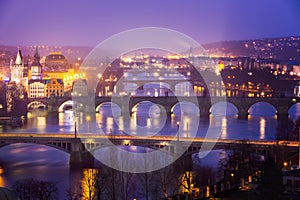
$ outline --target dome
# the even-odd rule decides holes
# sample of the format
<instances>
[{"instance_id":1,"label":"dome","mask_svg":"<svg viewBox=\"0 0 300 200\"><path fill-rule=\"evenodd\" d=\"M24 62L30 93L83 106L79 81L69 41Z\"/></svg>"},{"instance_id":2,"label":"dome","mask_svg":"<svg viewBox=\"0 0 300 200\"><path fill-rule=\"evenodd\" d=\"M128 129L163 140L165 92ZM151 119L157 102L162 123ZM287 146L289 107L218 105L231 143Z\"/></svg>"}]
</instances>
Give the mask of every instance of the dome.
<instances>
[{"instance_id":1,"label":"dome","mask_svg":"<svg viewBox=\"0 0 300 200\"><path fill-rule=\"evenodd\" d=\"M51 54L46 57L45 64L45 71L65 71L69 66L68 62L65 56L60 52L52 52Z\"/></svg>"},{"instance_id":2,"label":"dome","mask_svg":"<svg viewBox=\"0 0 300 200\"><path fill-rule=\"evenodd\" d=\"M52 52L51 54L47 56L46 60L50 61L53 60L66 60L65 56L60 52Z\"/></svg>"}]
</instances>

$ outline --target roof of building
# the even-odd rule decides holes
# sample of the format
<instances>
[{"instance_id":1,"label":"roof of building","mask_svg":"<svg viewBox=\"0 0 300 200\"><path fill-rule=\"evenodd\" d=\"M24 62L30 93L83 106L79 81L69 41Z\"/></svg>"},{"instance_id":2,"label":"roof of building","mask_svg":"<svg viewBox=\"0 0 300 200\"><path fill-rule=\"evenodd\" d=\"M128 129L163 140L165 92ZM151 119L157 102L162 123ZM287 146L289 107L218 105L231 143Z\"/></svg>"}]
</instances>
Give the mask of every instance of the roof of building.
<instances>
[{"instance_id":1,"label":"roof of building","mask_svg":"<svg viewBox=\"0 0 300 200\"><path fill-rule=\"evenodd\" d=\"M40 56L38 51L38 47L36 47L36 50L34 56L34 60L32 64L32 66L41 66L40 61Z\"/></svg>"},{"instance_id":2,"label":"roof of building","mask_svg":"<svg viewBox=\"0 0 300 200\"><path fill-rule=\"evenodd\" d=\"M49 84L51 81L52 80L56 78L51 78L53 79L47 79L43 80L45 81L45 84ZM63 85L63 83L62 79L56 79L59 84Z\"/></svg>"},{"instance_id":3,"label":"roof of building","mask_svg":"<svg viewBox=\"0 0 300 200\"><path fill-rule=\"evenodd\" d=\"M28 85L33 84L31 83L39 82L45 84L45 80L38 79L34 80L32 79L28 81Z\"/></svg>"},{"instance_id":4,"label":"roof of building","mask_svg":"<svg viewBox=\"0 0 300 200\"><path fill-rule=\"evenodd\" d=\"M54 53L49 53L51 54L46 57L46 61L49 61L59 60L63 61L61 60L66 60L65 56L61 53L56 52Z\"/></svg>"},{"instance_id":5,"label":"roof of building","mask_svg":"<svg viewBox=\"0 0 300 200\"><path fill-rule=\"evenodd\" d=\"M15 62L16 65L21 65L22 63L22 57L21 50L18 50L18 51Z\"/></svg>"},{"instance_id":6,"label":"roof of building","mask_svg":"<svg viewBox=\"0 0 300 200\"><path fill-rule=\"evenodd\" d=\"M18 198L16 192L7 188L1 187L0 188L0 199L3 200L17 200Z\"/></svg>"}]
</instances>

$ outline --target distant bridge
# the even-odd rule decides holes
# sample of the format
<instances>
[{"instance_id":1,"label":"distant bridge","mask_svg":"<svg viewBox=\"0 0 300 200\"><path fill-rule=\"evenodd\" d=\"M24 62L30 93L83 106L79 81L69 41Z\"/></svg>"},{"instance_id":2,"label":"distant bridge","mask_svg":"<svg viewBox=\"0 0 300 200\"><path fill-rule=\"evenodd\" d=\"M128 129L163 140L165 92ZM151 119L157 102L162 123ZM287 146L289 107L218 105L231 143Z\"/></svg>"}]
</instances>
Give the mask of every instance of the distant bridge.
<instances>
[{"instance_id":1,"label":"distant bridge","mask_svg":"<svg viewBox=\"0 0 300 200\"><path fill-rule=\"evenodd\" d=\"M300 98L296 97L286 97L282 98L278 97L270 97L266 98L262 97L215 97L196 97L192 96L190 97L162 96L157 97L143 96L123 96L119 97L113 97L113 102L121 108L122 112L127 112L131 114L133 112L133 108L140 103L145 101L149 101L157 105L161 108L165 109L168 114L172 113L174 108L180 101L189 102L199 106L200 113L201 117L208 117L210 113L212 106L219 102L224 102L225 99L229 103L233 104L237 109L239 118L247 119L249 108L253 105L258 102L266 102L273 106L277 112L277 116L288 116L288 112L291 107L292 106L297 103L300 102ZM112 102L112 97L108 96L104 96L102 97L77 97L75 98L82 107L82 111L87 111L96 112L96 108L98 108L103 104ZM57 97L53 98L46 98L28 99L27 104L31 104L34 102L39 102L45 105L49 110L58 112L60 107L66 102L72 100L71 97Z\"/></svg>"},{"instance_id":2,"label":"distant bridge","mask_svg":"<svg viewBox=\"0 0 300 200\"><path fill-rule=\"evenodd\" d=\"M70 166L86 166L93 162L94 157L89 153L99 149L115 145L120 146L137 146L144 147L156 150L159 150L174 156L176 153L178 145L182 148L186 149L184 155L190 155L202 151L214 149L231 149L239 147L241 145L246 145L255 152L265 155L272 155L281 149L284 149L291 152L297 153L299 148L299 142L295 141L272 141L250 140L211 139L198 138L163 136L150 136L152 137L143 136L106 135L82 134L75 138L74 134L65 134L21 133L0 133L0 147L16 143L29 143L50 146L70 154ZM206 147L210 147L207 150Z\"/></svg>"}]
</instances>

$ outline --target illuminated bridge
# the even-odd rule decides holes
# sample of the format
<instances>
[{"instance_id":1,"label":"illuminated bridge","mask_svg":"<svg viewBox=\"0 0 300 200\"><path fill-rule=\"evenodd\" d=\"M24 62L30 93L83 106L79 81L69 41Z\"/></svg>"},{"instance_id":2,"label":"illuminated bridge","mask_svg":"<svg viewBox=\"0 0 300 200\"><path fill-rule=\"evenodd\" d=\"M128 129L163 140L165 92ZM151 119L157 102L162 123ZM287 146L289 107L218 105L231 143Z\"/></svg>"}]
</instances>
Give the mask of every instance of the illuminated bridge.
<instances>
[{"instance_id":1,"label":"illuminated bridge","mask_svg":"<svg viewBox=\"0 0 300 200\"><path fill-rule=\"evenodd\" d=\"M282 150L297 153L299 148L299 142L293 141L271 141L249 140L212 139L181 137L179 139L178 135L174 137L170 136L132 136L116 135L118 136L106 135L83 134L76 136L73 134L65 134L21 133L0 133L0 147L16 143L29 143L50 146L70 154L70 166L87 166L91 163L93 163L94 158L91 153L98 149L115 145L120 146L137 146L149 148L165 152L172 156L176 155L178 146L185 149L184 156L192 155L193 153L197 153L201 150L202 151L214 149L231 149L236 148L242 145L246 145L254 152L264 155L273 155Z\"/></svg>"},{"instance_id":2,"label":"illuminated bridge","mask_svg":"<svg viewBox=\"0 0 300 200\"><path fill-rule=\"evenodd\" d=\"M121 96L119 97L114 97L113 102L124 112L131 114L134 107L140 103L144 101L148 101L158 105L159 107L164 109L168 114L172 113L174 108L178 103L183 101L198 105L200 112L201 117L208 117L210 113L212 106L216 104L225 100L229 103L233 104L237 109L239 118L243 119L247 119L248 114L250 107L256 103L260 102L264 102L268 103L274 107L277 112L277 116L289 116L288 110L296 103L300 102L300 98L296 97L286 97L282 98L278 97L229 97L209 97L193 96L187 97L165 96L154 97L146 96ZM112 103L112 97L108 96L104 96L102 97L77 97L76 99L77 103L82 104L82 111L96 112L96 108L98 108L105 103ZM71 97L57 97L53 98L48 98L28 99L27 105L40 102L48 107L48 110L56 111L57 112L62 110L65 108L61 108L65 102L73 100ZM90 105L89 102L94 102Z\"/></svg>"}]
</instances>

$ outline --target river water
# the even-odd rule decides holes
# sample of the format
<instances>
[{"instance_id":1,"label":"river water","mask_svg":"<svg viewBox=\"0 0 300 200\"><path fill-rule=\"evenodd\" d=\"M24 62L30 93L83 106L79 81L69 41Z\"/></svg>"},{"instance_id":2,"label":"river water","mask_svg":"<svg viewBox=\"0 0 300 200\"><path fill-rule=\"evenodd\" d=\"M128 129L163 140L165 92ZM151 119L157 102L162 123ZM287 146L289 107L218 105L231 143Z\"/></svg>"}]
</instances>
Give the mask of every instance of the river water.
<instances>
[{"instance_id":1,"label":"river water","mask_svg":"<svg viewBox=\"0 0 300 200\"><path fill-rule=\"evenodd\" d=\"M12 132L51 133L74 133L74 121L76 120L79 131L106 134L124 134L124 132L133 135L171 135L176 133L178 120L181 124L183 136L189 136L192 132L196 132L198 137L204 137L209 127L218 130L222 130L220 138L229 139L273 140L275 140L276 132L278 121L276 117L274 108L263 103L258 103L249 109L250 114L247 120L241 120L236 117L236 109L230 105L227 108L226 115L220 114L224 105L220 105L212 108L212 115L207 119L200 119L199 127L195 126L197 118L193 112L196 109L189 105L181 105L186 108L186 112L180 114L179 108L174 108L174 114L165 121L161 119L160 115L156 113L156 109L150 102L146 102L139 105L129 121L119 116L114 119L109 105L104 105L95 116L96 123L93 123L86 117L82 119L74 116L73 112L68 112L53 114L47 113L47 111L40 110L28 112L28 121L22 128L16 129L11 129L0 126L0 132ZM81 172L69 170L69 155L66 153L53 148L41 145L31 144L13 144L0 148L0 186L11 187L16 180L29 177L33 178L53 181L57 183L59 188L60 199L64 199L67 189L71 188L76 184L80 184L82 177ZM300 105L296 104L290 110L290 116L293 120L300 116ZM214 159L215 155L209 154L205 159L207 163Z\"/></svg>"}]
</instances>

